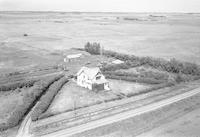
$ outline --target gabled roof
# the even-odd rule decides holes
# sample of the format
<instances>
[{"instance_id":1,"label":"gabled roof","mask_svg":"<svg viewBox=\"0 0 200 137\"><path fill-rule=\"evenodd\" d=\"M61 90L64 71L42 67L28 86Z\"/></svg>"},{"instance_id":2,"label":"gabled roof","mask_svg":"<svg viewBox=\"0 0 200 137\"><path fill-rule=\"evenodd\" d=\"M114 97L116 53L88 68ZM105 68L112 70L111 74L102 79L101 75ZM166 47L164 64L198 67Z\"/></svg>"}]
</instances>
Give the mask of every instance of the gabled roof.
<instances>
[{"instance_id":1,"label":"gabled roof","mask_svg":"<svg viewBox=\"0 0 200 137\"><path fill-rule=\"evenodd\" d=\"M77 76L81 74L83 72L90 78L88 79L92 79L100 72L101 73L100 69L98 67L90 68L86 67L82 67L77 74Z\"/></svg>"}]
</instances>

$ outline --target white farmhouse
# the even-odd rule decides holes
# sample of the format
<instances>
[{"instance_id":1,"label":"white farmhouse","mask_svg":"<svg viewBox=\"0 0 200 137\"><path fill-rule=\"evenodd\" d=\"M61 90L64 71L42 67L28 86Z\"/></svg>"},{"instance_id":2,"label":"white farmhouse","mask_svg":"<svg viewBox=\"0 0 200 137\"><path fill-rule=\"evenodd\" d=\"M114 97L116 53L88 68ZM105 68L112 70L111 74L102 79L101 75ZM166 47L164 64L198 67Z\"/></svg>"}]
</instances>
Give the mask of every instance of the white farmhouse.
<instances>
[{"instance_id":1,"label":"white farmhouse","mask_svg":"<svg viewBox=\"0 0 200 137\"><path fill-rule=\"evenodd\" d=\"M82 67L77 74L77 83L79 86L87 88L91 90L110 90L109 86L109 82L105 79L105 77L102 73L98 67L93 68L83 67Z\"/></svg>"}]
</instances>

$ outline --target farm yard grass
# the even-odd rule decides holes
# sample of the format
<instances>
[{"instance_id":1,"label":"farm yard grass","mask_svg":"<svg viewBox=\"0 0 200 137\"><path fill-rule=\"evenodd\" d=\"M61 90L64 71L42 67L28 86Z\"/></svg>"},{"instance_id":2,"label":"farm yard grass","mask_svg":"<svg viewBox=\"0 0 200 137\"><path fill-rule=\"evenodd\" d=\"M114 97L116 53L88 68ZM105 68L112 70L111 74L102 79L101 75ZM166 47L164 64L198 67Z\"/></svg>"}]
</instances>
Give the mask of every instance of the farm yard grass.
<instances>
[{"instance_id":1,"label":"farm yard grass","mask_svg":"<svg viewBox=\"0 0 200 137\"><path fill-rule=\"evenodd\" d=\"M119 94L123 94L125 95L137 93L141 92L150 88L154 86L146 84L131 82L130 82L122 80L118 80L111 79L107 80L109 81L110 87L111 88L113 93Z\"/></svg>"},{"instance_id":2,"label":"farm yard grass","mask_svg":"<svg viewBox=\"0 0 200 137\"><path fill-rule=\"evenodd\" d=\"M117 100L125 100L130 97L137 95L143 94L148 92L152 92L157 89L163 88L168 86L163 86L156 88L160 85L155 84L155 85L139 83L130 82L122 80L108 79L110 85L111 91L103 91L95 92L78 86L75 81L70 81L63 86L63 87L58 93L50 105L47 111L44 112L42 118L53 116L55 115L80 109L80 112L76 111L77 115L81 114L81 108L88 108L87 112L92 111L93 107L93 106L97 105L100 109L99 104L102 104L102 108L107 107L109 107L105 104L108 102L114 102ZM92 108L91 110L89 109Z\"/></svg>"},{"instance_id":3,"label":"farm yard grass","mask_svg":"<svg viewBox=\"0 0 200 137\"><path fill-rule=\"evenodd\" d=\"M113 100L115 100L119 98L118 96L109 92L110 91L106 92L103 91L96 93L87 89L80 87L79 87L75 82L71 81L67 83L63 87L59 92L50 106L46 113L58 114L64 112L71 111L75 109L84 108L82 107L87 107L98 104L103 103L106 101Z\"/></svg>"}]
</instances>

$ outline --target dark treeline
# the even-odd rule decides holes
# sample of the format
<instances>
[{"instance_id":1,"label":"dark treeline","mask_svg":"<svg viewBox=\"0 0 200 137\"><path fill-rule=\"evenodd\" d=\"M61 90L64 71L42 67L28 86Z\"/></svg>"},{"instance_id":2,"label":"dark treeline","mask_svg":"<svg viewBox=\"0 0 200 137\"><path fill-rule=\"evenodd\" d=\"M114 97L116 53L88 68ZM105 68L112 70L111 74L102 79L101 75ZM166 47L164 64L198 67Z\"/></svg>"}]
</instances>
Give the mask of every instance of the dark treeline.
<instances>
[{"instance_id":1,"label":"dark treeline","mask_svg":"<svg viewBox=\"0 0 200 137\"><path fill-rule=\"evenodd\" d=\"M154 68L162 70L173 73L180 73L188 75L200 76L200 66L194 63L184 62L179 61L175 59L174 58L168 61L164 59L149 57L139 57L132 55L124 54L112 51L104 50L102 54L108 57L112 57L126 62L124 67L131 67L144 65L148 65ZM100 52L101 48L99 43L90 43L88 42L85 46L85 50L90 53L93 54L100 54Z\"/></svg>"}]
</instances>

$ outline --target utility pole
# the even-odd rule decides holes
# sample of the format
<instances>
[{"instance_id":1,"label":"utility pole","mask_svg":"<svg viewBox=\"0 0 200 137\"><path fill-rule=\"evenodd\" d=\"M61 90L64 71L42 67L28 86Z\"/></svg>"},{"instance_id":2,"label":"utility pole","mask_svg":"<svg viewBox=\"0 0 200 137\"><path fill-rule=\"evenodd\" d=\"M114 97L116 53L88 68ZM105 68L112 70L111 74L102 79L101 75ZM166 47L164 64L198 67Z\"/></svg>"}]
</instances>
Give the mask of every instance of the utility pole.
<instances>
[{"instance_id":1,"label":"utility pole","mask_svg":"<svg viewBox=\"0 0 200 137\"><path fill-rule=\"evenodd\" d=\"M100 46L100 50L101 60L101 64L103 60L103 53L104 47L102 46Z\"/></svg>"},{"instance_id":2,"label":"utility pole","mask_svg":"<svg viewBox=\"0 0 200 137\"><path fill-rule=\"evenodd\" d=\"M73 102L73 106L74 116L76 119L76 96Z\"/></svg>"}]
</instances>

